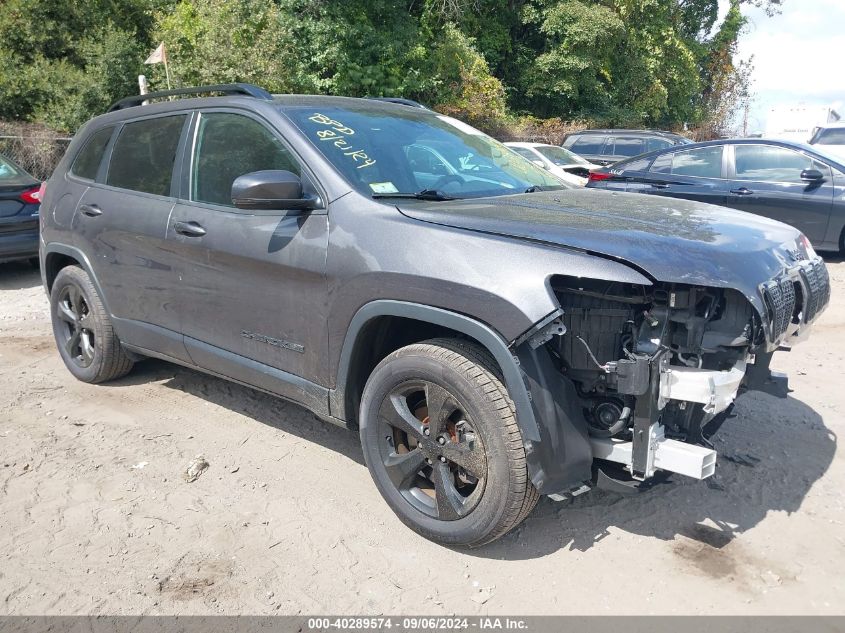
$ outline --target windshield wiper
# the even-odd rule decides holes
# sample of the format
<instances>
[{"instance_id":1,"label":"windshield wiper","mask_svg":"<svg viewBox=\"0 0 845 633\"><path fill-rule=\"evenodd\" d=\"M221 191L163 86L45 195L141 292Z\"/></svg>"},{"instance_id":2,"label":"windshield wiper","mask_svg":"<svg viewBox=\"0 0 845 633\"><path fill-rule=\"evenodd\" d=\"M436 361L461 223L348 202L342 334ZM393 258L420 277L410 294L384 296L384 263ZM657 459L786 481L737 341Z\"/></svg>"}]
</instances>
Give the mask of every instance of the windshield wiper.
<instances>
[{"instance_id":1,"label":"windshield wiper","mask_svg":"<svg viewBox=\"0 0 845 633\"><path fill-rule=\"evenodd\" d=\"M544 191L544 188L539 185L533 185L528 188L523 192L526 193L533 193L537 192Z\"/></svg>"},{"instance_id":2,"label":"windshield wiper","mask_svg":"<svg viewBox=\"0 0 845 633\"><path fill-rule=\"evenodd\" d=\"M371 197L375 199L390 198L404 198L424 200L435 201L442 201L455 200L460 198L455 197L433 189L424 189L418 192L406 192L384 193L374 193Z\"/></svg>"}]
</instances>

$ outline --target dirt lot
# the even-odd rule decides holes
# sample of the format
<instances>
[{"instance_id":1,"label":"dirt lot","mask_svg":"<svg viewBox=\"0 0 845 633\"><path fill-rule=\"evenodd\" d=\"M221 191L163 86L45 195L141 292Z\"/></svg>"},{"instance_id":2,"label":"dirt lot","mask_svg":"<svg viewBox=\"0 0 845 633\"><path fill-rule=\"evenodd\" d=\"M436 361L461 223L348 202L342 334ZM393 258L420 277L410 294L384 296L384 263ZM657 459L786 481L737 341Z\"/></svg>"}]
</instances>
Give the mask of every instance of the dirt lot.
<instances>
[{"instance_id":1,"label":"dirt lot","mask_svg":"<svg viewBox=\"0 0 845 633\"><path fill-rule=\"evenodd\" d=\"M51 337L46 300L36 273L23 264L0 267L0 614L112 614L503 613L522 614L661 613L845 613L845 461L835 439L844 433L845 261L830 262L834 286L833 302L810 340L791 353L777 354L775 368L790 372L794 391L787 401L756 393L744 396L716 439L720 455L716 477L704 483L678 479L636 499L595 492L567 503L542 502L520 529L493 545L477 551L448 550L419 538L396 519L371 484L355 434L322 423L297 406L167 363L147 361L114 385L94 387L75 381L62 365ZM188 462L201 453L211 465L193 484L182 478Z\"/></svg>"}]
</instances>

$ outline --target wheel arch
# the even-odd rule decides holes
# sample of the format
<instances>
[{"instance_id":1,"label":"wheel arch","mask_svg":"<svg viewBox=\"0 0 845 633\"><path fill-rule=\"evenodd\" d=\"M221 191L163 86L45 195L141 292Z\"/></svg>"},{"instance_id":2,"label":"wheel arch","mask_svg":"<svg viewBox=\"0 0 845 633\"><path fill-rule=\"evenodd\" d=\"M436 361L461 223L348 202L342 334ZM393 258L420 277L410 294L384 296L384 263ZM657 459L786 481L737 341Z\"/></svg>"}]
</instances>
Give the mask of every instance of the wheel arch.
<instances>
[{"instance_id":1,"label":"wheel arch","mask_svg":"<svg viewBox=\"0 0 845 633\"><path fill-rule=\"evenodd\" d=\"M357 425L357 409L364 386L373 368L388 354L406 345L439 336L457 335L471 339L487 350L495 359L517 412L517 417L524 439L538 441L540 436L528 393L517 362L508 348L507 342L489 326L465 315L426 305L392 300L376 300L361 307L351 320L341 351L336 380L336 388L329 393L332 416L344 420L352 426Z\"/></svg>"},{"instance_id":2,"label":"wheel arch","mask_svg":"<svg viewBox=\"0 0 845 633\"><path fill-rule=\"evenodd\" d=\"M53 243L44 246L42 273L42 281L48 295L50 294L54 281L62 269L70 265L80 266L89 276L108 314L111 314L107 301L98 280L88 259L82 251L75 247L65 244Z\"/></svg>"}]
</instances>

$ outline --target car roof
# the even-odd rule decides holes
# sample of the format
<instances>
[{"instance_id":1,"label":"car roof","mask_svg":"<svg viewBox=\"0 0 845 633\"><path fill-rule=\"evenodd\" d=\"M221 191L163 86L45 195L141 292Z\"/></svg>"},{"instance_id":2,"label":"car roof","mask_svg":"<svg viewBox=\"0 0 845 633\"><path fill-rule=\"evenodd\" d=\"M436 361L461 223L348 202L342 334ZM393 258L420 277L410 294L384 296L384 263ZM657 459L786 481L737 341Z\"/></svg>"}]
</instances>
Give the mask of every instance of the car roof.
<instances>
[{"instance_id":1,"label":"car roof","mask_svg":"<svg viewBox=\"0 0 845 633\"><path fill-rule=\"evenodd\" d=\"M269 99L240 94L231 95L195 97L182 97L172 100L155 101L144 105L135 105L119 108L113 108L105 113L93 118L92 122L96 121L95 128L110 124L118 123L125 120L177 111L218 107L248 107L252 109L270 107L283 111L288 108L309 107L341 107L345 109L372 112L391 112L420 117L432 116L438 114L427 108L409 104L398 103L394 100L381 100L366 98L322 95L302 95L296 94L272 95Z\"/></svg>"},{"instance_id":2,"label":"car roof","mask_svg":"<svg viewBox=\"0 0 845 633\"><path fill-rule=\"evenodd\" d=\"M755 138L734 138L730 139L721 139L687 144L682 147L676 146L646 153L627 159L606 167L607 170L633 161L681 151L690 151L699 148L730 145L767 145L804 151L820 158L829 163L835 164L841 169L845 170L845 164L840 160L821 151L815 146L793 141L777 139Z\"/></svg>"},{"instance_id":3,"label":"car roof","mask_svg":"<svg viewBox=\"0 0 845 633\"><path fill-rule=\"evenodd\" d=\"M529 142L524 142L508 141L503 144L507 146L520 147L530 148L543 147L559 147L554 145L545 143Z\"/></svg>"},{"instance_id":4,"label":"car roof","mask_svg":"<svg viewBox=\"0 0 845 633\"><path fill-rule=\"evenodd\" d=\"M604 129L586 129L571 133L567 136L573 136L583 134L622 134L636 136L636 135L647 136L652 136L690 140L676 133L666 131L646 129L632 129L606 128Z\"/></svg>"}]
</instances>

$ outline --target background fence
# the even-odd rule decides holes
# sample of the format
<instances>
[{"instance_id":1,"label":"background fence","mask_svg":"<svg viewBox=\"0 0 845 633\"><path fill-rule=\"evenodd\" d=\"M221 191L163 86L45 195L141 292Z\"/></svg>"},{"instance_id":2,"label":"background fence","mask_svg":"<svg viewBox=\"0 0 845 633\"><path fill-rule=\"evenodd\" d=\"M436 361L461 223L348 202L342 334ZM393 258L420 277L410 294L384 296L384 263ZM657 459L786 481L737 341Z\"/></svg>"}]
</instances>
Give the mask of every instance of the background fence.
<instances>
[{"instance_id":1,"label":"background fence","mask_svg":"<svg viewBox=\"0 0 845 633\"><path fill-rule=\"evenodd\" d=\"M0 121L0 153L8 157L36 178L46 181L64 154L70 141L70 137L57 134L48 128L32 124Z\"/></svg>"}]
</instances>

